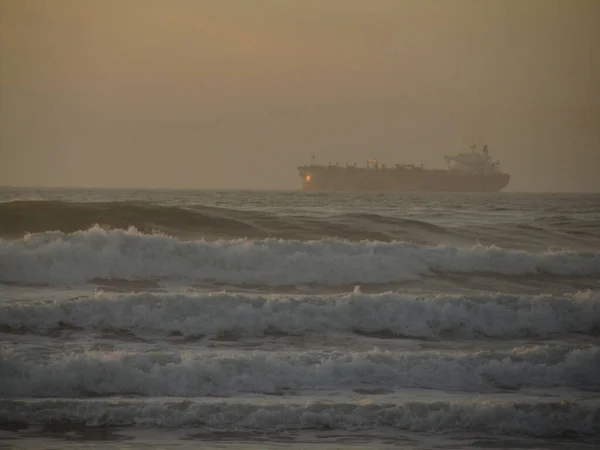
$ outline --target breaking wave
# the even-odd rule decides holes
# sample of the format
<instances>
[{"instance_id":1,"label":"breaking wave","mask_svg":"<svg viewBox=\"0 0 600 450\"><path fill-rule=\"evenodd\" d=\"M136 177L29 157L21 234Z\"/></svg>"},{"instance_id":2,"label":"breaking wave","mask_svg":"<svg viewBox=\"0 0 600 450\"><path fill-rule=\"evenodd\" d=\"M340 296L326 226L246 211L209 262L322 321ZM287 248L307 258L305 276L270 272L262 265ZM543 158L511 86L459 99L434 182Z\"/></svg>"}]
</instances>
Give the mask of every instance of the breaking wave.
<instances>
[{"instance_id":1,"label":"breaking wave","mask_svg":"<svg viewBox=\"0 0 600 450\"><path fill-rule=\"evenodd\" d=\"M140 335L150 333L162 336L180 336L186 338L229 336L260 336L271 333L297 335L313 332L335 331L403 337L436 339L484 337L502 339L525 337L544 337L576 333L597 335L600 331L600 295L589 291L561 296L541 295L535 296L499 295L441 295L425 297L395 293L368 294L358 293L325 296L251 295L220 293L193 294L157 293L124 294L108 293L97 293L92 296L64 301L18 301L1 305L0 326L6 331L47 334L62 330L118 330Z\"/></svg>"},{"instance_id":2,"label":"breaking wave","mask_svg":"<svg viewBox=\"0 0 600 450\"><path fill-rule=\"evenodd\" d=\"M377 387L387 392L400 388L421 388L471 392L493 392L499 390L513 390L525 387L567 387L600 390L600 347L579 348L565 345L558 347L518 348L507 351L482 351L471 353L447 351L425 351L405 352L377 350L357 352L335 351L239 351L219 352L190 349L173 350L141 349L134 352L118 351L49 354L23 356L23 349L5 352L0 371L3 382L0 388L0 397L89 397L123 395L196 397L201 396L228 396L244 393L288 395L301 390L334 390L345 389L377 393Z\"/></svg>"},{"instance_id":3,"label":"breaking wave","mask_svg":"<svg viewBox=\"0 0 600 450\"><path fill-rule=\"evenodd\" d=\"M254 402L241 400L184 400L159 398L155 401L128 399L78 401L74 400L0 401L0 422L21 422L25 417L30 424L71 423L98 426L198 427L211 430L277 432L288 430L344 430L391 429L433 433L458 432L476 432L543 437L565 437L583 435L597 435L600 431L600 404L563 401L551 401L528 403L524 400L519 402L506 400L485 402L469 400L459 401L400 401L392 403L362 402L309 401L295 402L287 398L285 403L273 401Z\"/></svg>"},{"instance_id":4,"label":"breaking wave","mask_svg":"<svg viewBox=\"0 0 600 450\"><path fill-rule=\"evenodd\" d=\"M81 283L96 279L146 280L151 279L182 279L195 281L279 286L301 284L335 285L353 283L378 284L415 280L434 273L470 273L483 272L512 276L535 274L546 274L566 276L600 276L600 252L552 251L537 253L481 246L466 249L450 246L425 247L398 241L388 242L369 241L353 242L333 239L313 241L280 240L276 239L253 240L245 239L224 241L184 240L158 234L144 234L133 228L126 230L108 230L98 227L67 234L60 232L47 232L28 235L16 241L0 240L0 282L11 282L59 284Z\"/></svg>"}]
</instances>

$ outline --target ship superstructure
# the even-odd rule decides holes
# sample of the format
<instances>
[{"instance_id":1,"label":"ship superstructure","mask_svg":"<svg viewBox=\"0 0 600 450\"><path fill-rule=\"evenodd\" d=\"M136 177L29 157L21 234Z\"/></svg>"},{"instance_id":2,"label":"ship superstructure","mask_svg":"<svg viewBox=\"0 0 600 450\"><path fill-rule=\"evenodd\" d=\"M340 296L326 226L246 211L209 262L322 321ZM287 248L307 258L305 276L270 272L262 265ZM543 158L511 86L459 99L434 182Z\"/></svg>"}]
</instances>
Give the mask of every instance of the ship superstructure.
<instances>
[{"instance_id":1,"label":"ship superstructure","mask_svg":"<svg viewBox=\"0 0 600 450\"><path fill-rule=\"evenodd\" d=\"M314 163L315 157L314 153L312 164L297 167L301 178L303 190L317 191L421 191L472 192L494 192L502 190L508 184L510 176L500 171L499 162L491 160L488 147L486 144L480 153L474 145L470 151L446 156L447 169L426 169L421 166L406 164L396 164L390 167L374 159L368 160L365 166L360 167L355 164L347 164L343 167L339 164L318 165Z\"/></svg>"}]
</instances>

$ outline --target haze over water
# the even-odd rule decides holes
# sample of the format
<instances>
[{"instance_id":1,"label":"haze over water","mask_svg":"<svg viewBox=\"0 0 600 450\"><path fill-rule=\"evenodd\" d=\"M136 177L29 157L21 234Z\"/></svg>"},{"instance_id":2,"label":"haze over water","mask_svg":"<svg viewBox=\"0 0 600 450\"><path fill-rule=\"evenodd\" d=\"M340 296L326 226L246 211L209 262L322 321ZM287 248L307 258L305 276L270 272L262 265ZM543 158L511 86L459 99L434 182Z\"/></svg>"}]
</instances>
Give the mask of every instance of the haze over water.
<instances>
[{"instance_id":1,"label":"haze over water","mask_svg":"<svg viewBox=\"0 0 600 450\"><path fill-rule=\"evenodd\" d=\"M418 0L192 1L133 0L79 1L0 0L0 181L1 185L296 189L300 184L294 167L310 161L311 152L317 152L317 162L363 162L374 157L387 164L404 163L444 168L443 155L487 143L492 154L512 177L508 191L599 192L600 132L597 123L600 116L600 4L594 0L462 0L450 1Z\"/></svg>"}]
</instances>

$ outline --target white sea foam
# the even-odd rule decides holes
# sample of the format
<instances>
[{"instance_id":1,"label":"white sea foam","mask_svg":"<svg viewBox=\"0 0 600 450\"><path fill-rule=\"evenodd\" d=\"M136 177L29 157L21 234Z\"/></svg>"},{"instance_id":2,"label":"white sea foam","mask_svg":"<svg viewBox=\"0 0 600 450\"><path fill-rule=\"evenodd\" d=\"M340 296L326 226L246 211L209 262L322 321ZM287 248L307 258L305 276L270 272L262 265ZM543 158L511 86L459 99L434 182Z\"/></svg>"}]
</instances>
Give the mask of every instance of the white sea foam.
<instances>
[{"instance_id":1,"label":"white sea foam","mask_svg":"<svg viewBox=\"0 0 600 450\"><path fill-rule=\"evenodd\" d=\"M600 347L577 348L572 346L541 346L533 348L517 348L507 351L413 351L405 352L374 349L370 351L219 351L191 348L179 350L123 351L91 351L72 353L45 351L26 352L21 348L5 348L3 360L0 364L0 397L66 397L120 395L169 396L235 395L241 393L266 393L273 394L306 390L331 390L380 387L386 389L409 388L423 388L475 392L490 392L500 389L567 387L600 390Z\"/></svg>"},{"instance_id":2,"label":"white sea foam","mask_svg":"<svg viewBox=\"0 0 600 450\"><path fill-rule=\"evenodd\" d=\"M398 401L387 403L352 401L297 401L289 397L283 402L276 400L205 399L199 400L155 399L151 401L119 398L114 400L88 400L0 401L0 422L55 423L84 423L94 426L127 426L132 425L152 427L198 427L211 430L277 432L288 430L330 430L391 429L433 433L458 432L484 432L494 434L520 435L544 437L560 437L578 435L596 435L600 433L600 404L592 402L519 402L503 400L489 401L474 399L451 401Z\"/></svg>"},{"instance_id":3,"label":"white sea foam","mask_svg":"<svg viewBox=\"0 0 600 450\"><path fill-rule=\"evenodd\" d=\"M473 338L483 336L503 339L517 337L558 335L568 333L598 333L600 329L600 294L590 291L561 296L544 295L530 296L480 294L472 296L457 295L417 296L391 292L376 294L352 293L340 295L316 296L294 296L282 294L260 295L219 293L140 293L134 294L100 293L64 301L48 301L24 300L6 303L0 307L0 324L4 329L29 331L45 334L64 327L92 330L123 330L133 333L155 333L161 336L177 334L185 337L233 334L240 336L259 336L272 331L289 334L301 334L309 332L350 331L369 333L384 332L399 336L426 338Z\"/></svg>"},{"instance_id":4,"label":"white sea foam","mask_svg":"<svg viewBox=\"0 0 600 450\"><path fill-rule=\"evenodd\" d=\"M264 240L200 241L182 241L168 236L143 234L132 228L128 230L110 230L94 227L88 230L67 234L60 232L48 232L29 235L17 241L0 240L0 281L60 284L78 283L97 278L110 279L139 279L168 278L267 285L289 285L307 283L334 284L359 283L388 283L415 279L433 272L488 272L505 275L521 275L542 273L573 276L600 275L600 253L567 251L536 253L479 246L467 250L450 246L422 247L402 242L350 242L338 240L300 241L269 239Z\"/></svg>"}]
</instances>

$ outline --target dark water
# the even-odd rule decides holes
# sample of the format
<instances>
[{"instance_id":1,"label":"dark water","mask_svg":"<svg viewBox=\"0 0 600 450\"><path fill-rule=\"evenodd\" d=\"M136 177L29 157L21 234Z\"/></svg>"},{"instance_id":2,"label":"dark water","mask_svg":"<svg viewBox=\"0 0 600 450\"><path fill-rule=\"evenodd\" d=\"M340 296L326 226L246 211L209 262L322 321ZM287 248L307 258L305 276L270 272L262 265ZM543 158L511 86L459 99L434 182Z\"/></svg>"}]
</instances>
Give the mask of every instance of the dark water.
<instances>
[{"instance_id":1,"label":"dark water","mask_svg":"<svg viewBox=\"0 0 600 450\"><path fill-rule=\"evenodd\" d=\"M310 447L507 448L592 448L600 442L600 195L486 194L328 194L289 192L4 189L0 191L0 443L19 448L46 447L143 448L150 445L190 448L197 446L251 448Z\"/></svg>"}]
</instances>

